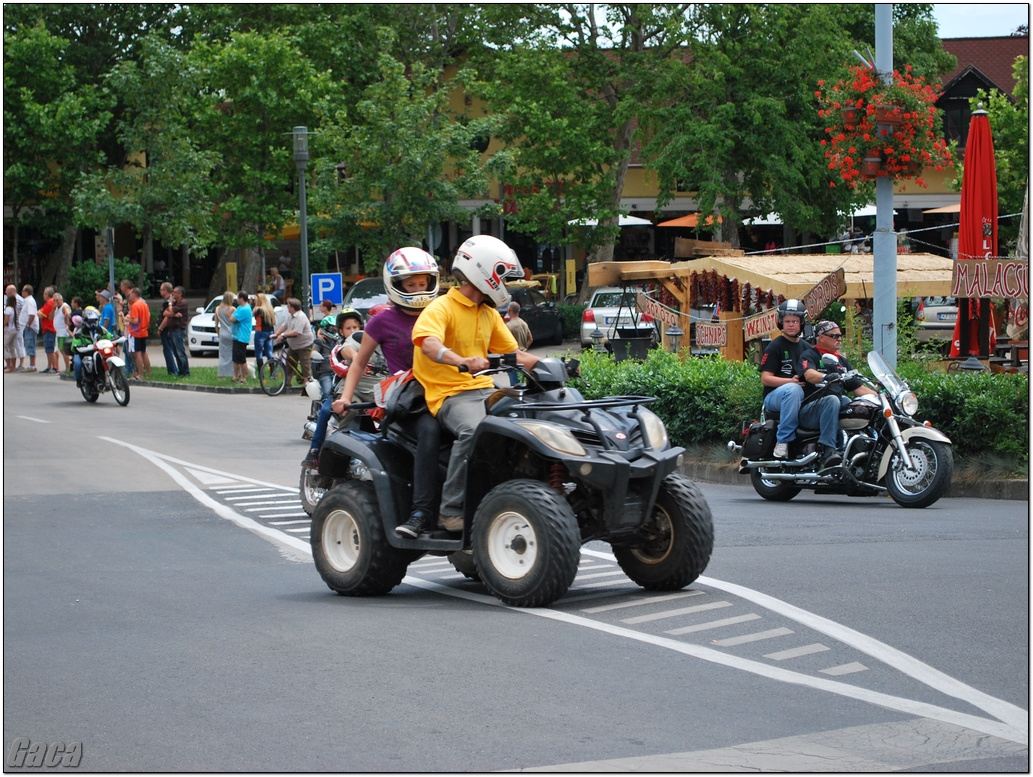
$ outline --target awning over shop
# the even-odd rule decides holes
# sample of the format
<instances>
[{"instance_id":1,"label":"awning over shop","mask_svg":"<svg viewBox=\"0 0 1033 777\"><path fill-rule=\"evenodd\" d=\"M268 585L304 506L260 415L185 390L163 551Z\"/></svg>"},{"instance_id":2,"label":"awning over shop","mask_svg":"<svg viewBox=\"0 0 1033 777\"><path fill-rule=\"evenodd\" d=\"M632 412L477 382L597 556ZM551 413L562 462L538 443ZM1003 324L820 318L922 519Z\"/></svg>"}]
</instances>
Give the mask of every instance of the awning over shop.
<instances>
[{"instance_id":1,"label":"awning over shop","mask_svg":"<svg viewBox=\"0 0 1033 777\"><path fill-rule=\"evenodd\" d=\"M923 214L939 214L960 213L961 206L959 201L959 203L931 209L923 210Z\"/></svg>"},{"instance_id":2,"label":"awning over shop","mask_svg":"<svg viewBox=\"0 0 1033 777\"><path fill-rule=\"evenodd\" d=\"M694 272L715 271L721 275L788 298L801 298L823 279L842 265L846 284L845 299L865 299L874 297L873 254L792 254L768 256L714 256L673 263L663 268L659 262L650 262L649 269L621 271L622 280L637 281L675 276L685 277ZM953 260L932 254L914 253L897 255L897 294L901 297L928 296L947 296L951 295Z\"/></svg>"},{"instance_id":3,"label":"awning over shop","mask_svg":"<svg viewBox=\"0 0 1033 777\"><path fill-rule=\"evenodd\" d=\"M619 216L618 227L639 226L651 226L652 222L646 219L629 215L627 216ZM599 225L598 219L580 219L567 222L572 226L581 226L590 227Z\"/></svg>"},{"instance_id":4,"label":"awning over shop","mask_svg":"<svg viewBox=\"0 0 1033 777\"><path fill-rule=\"evenodd\" d=\"M659 223L658 222L657 227L670 227L695 228L699 226L700 213L694 213ZM714 223L712 213L706 217L705 224L709 226ZM720 215L717 219L718 223L722 222Z\"/></svg>"}]
</instances>

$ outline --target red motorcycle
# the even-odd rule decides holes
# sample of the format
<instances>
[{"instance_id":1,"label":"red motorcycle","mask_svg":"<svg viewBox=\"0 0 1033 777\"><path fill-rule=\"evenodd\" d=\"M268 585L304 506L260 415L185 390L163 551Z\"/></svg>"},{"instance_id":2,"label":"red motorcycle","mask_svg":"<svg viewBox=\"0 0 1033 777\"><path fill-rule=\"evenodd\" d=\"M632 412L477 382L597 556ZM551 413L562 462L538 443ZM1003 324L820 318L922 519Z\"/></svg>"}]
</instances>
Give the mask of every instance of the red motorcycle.
<instances>
[{"instance_id":1,"label":"red motorcycle","mask_svg":"<svg viewBox=\"0 0 1033 777\"><path fill-rule=\"evenodd\" d=\"M130 398L129 384L124 372L125 361L116 353L116 345L125 341L126 337L120 337L114 340L103 338L96 339L91 343L74 349L81 358L82 366L80 390L85 400L91 403L96 402L100 395L107 391L111 392L116 402L121 406L128 405Z\"/></svg>"}]
</instances>

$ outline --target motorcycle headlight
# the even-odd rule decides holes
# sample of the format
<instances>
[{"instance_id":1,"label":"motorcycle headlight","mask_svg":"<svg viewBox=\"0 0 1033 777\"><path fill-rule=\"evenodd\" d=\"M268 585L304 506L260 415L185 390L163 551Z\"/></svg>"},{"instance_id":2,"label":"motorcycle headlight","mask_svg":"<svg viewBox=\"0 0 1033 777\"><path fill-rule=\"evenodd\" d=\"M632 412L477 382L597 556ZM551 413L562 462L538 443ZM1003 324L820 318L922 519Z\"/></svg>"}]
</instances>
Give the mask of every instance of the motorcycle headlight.
<instances>
[{"instance_id":1,"label":"motorcycle headlight","mask_svg":"<svg viewBox=\"0 0 1033 777\"><path fill-rule=\"evenodd\" d=\"M642 426L643 433L648 444L653 450L661 450L666 448L669 442L665 426L661 419L653 412L643 407L639 409L638 415Z\"/></svg>"},{"instance_id":2,"label":"motorcycle headlight","mask_svg":"<svg viewBox=\"0 0 1033 777\"><path fill-rule=\"evenodd\" d=\"M911 392L902 392L898 398L898 403L904 413L910 416L914 416L918 410L918 400L916 395Z\"/></svg>"},{"instance_id":3,"label":"motorcycle headlight","mask_svg":"<svg viewBox=\"0 0 1033 777\"><path fill-rule=\"evenodd\" d=\"M526 420L522 420L515 423L529 432L546 445L562 453L579 456L586 456L586 450L568 429L549 423Z\"/></svg>"}]
</instances>

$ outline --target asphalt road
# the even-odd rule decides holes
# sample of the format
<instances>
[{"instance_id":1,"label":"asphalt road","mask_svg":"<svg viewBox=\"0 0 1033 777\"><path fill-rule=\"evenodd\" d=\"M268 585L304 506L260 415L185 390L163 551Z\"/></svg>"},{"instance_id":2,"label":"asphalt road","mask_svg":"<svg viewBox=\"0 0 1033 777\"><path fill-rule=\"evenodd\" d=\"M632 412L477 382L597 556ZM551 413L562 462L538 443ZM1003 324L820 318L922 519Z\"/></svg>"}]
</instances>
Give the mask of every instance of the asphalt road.
<instances>
[{"instance_id":1,"label":"asphalt road","mask_svg":"<svg viewBox=\"0 0 1033 777\"><path fill-rule=\"evenodd\" d=\"M307 400L294 397L207 394L133 386L130 406L120 409L108 395L87 406L71 382L43 375L4 376L4 749L8 772L33 746L81 743L81 769L89 771L778 771L1028 771L1029 553L1027 502L946 499L925 510L903 510L887 499L806 498L783 505L764 503L747 487L700 484L715 516L717 544L704 578L678 594L647 594L625 578L601 543L583 548L581 571L568 595L549 608L521 610L504 607L438 557L411 564L406 581L386 597L360 599L335 596L320 581L307 550L307 527L295 492Z\"/></svg>"}]
</instances>

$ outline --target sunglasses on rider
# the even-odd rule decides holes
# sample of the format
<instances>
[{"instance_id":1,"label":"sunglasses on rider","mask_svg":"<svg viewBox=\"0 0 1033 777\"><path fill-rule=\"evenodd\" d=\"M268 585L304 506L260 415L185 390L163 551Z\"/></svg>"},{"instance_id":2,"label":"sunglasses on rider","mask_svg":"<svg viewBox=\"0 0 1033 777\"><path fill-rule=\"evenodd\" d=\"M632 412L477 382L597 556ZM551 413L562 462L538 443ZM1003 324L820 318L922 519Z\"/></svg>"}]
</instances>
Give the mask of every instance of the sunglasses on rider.
<instances>
[{"instance_id":1,"label":"sunglasses on rider","mask_svg":"<svg viewBox=\"0 0 1033 777\"><path fill-rule=\"evenodd\" d=\"M833 339L842 340L844 336L842 333L835 333L829 334L827 333L824 335Z\"/></svg>"}]
</instances>

